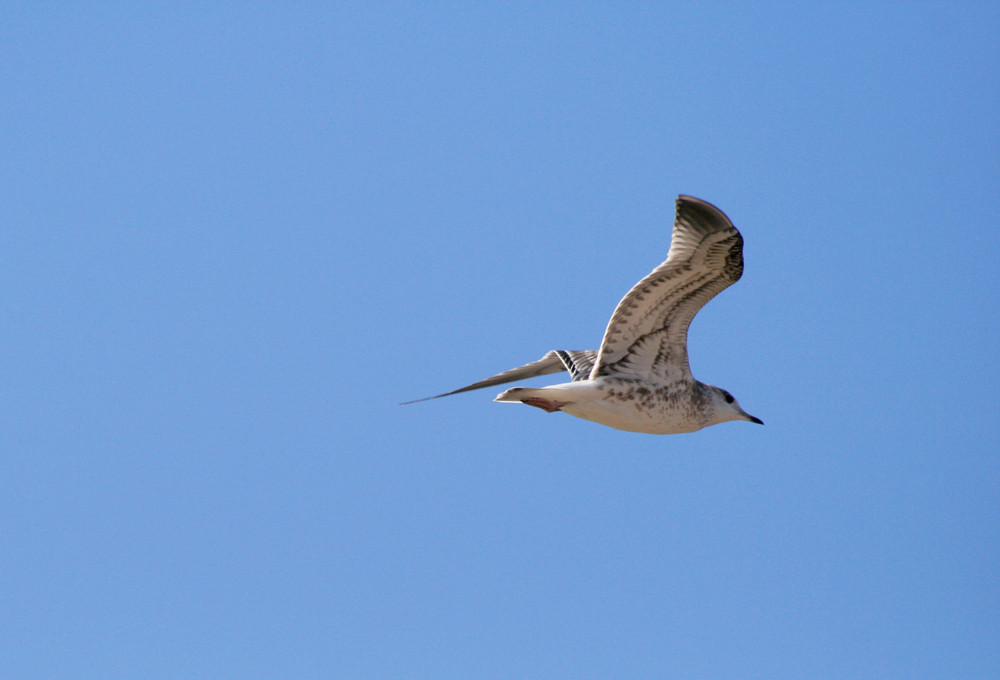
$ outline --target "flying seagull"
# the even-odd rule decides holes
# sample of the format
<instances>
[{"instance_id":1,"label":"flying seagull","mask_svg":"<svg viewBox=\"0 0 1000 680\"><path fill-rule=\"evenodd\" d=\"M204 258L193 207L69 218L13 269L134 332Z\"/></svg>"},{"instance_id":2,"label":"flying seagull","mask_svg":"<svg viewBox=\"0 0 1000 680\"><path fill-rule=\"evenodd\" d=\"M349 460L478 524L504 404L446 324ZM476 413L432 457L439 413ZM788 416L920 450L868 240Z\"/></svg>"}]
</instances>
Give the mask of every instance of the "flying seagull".
<instances>
[{"instance_id":1,"label":"flying seagull","mask_svg":"<svg viewBox=\"0 0 1000 680\"><path fill-rule=\"evenodd\" d=\"M567 370L572 381L539 388L512 387L496 397L495 401L524 403L551 412L559 411L621 430L654 434L686 433L731 420L744 420L763 425L761 420L745 412L729 391L695 380L690 371L687 348L687 332L692 319L709 300L740 279L744 268L741 235L724 213L710 203L682 194L677 200L671 245L666 260L640 281L619 302L610 319L599 350L552 350L539 360L447 393L415 401L423 401Z\"/></svg>"}]
</instances>

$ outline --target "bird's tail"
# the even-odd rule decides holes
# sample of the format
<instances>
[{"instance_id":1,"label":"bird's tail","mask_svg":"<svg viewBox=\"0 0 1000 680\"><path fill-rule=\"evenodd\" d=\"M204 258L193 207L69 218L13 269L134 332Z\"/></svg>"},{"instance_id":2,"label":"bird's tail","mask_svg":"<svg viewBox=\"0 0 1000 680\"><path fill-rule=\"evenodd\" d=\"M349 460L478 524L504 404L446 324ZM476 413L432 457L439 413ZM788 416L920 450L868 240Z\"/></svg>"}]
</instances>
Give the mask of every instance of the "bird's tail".
<instances>
[{"instance_id":1,"label":"bird's tail","mask_svg":"<svg viewBox=\"0 0 1000 680\"><path fill-rule=\"evenodd\" d=\"M541 408L549 412L561 410L564 405L594 399L597 395L588 381L580 381L538 388L513 387L507 390L496 397L494 401L505 402L523 403Z\"/></svg>"},{"instance_id":2,"label":"bird's tail","mask_svg":"<svg viewBox=\"0 0 1000 680\"><path fill-rule=\"evenodd\" d=\"M525 398L542 397L548 397L552 395L544 395L545 388L531 388L515 387L507 390L497 396L493 401L502 402L523 402Z\"/></svg>"}]
</instances>

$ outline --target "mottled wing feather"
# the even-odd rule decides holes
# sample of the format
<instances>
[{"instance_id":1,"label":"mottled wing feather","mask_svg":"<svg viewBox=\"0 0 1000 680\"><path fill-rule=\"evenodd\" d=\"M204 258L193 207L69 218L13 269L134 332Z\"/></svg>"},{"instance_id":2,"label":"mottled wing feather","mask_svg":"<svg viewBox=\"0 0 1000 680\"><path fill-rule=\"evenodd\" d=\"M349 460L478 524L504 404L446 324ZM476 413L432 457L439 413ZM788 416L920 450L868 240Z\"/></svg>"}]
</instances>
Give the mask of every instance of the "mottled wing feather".
<instances>
[{"instance_id":1,"label":"mottled wing feather","mask_svg":"<svg viewBox=\"0 0 1000 680\"><path fill-rule=\"evenodd\" d=\"M445 393L421 399L405 402L404 405L512 382L563 371L569 371L573 381L582 380L588 378L597 356L597 350L557 350L548 352L540 360L503 372L491 377L464 387Z\"/></svg>"},{"instance_id":2,"label":"mottled wing feather","mask_svg":"<svg viewBox=\"0 0 1000 680\"><path fill-rule=\"evenodd\" d=\"M591 372L597 356L597 350L584 350L580 351L568 350L557 350L556 353L570 374L572 381L576 381L588 379Z\"/></svg>"},{"instance_id":3,"label":"mottled wing feather","mask_svg":"<svg viewBox=\"0 0 1000 680\"><path fill-rule=\"evenodd\" d=\"M633 375L668 383L691 378L686 345L689 325L698 311L717 294L738 280L743 273L742 237L723 212L709 203L687 196L679 196L668 258L632 288L617 306L607 327L591 377L606 375Z\"/></svg>"}]
</instances>

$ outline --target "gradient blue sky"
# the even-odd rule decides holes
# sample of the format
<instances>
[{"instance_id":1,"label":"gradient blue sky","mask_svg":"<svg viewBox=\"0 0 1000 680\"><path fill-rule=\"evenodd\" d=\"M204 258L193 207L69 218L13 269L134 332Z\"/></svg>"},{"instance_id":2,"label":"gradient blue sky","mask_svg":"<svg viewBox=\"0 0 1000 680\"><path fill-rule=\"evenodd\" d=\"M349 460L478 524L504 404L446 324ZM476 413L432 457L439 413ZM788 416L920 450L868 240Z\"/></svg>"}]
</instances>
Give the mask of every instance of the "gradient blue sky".
<instances>
[{"instance_id":1,"label":"gradient blue sky","mask_svg":"<svg viewBox=\"0 0 1000 680\"><path fill-rule=\"evenodd\" d=\"M813 3L7 3L0 18L0 302L0 675L6 678L948 678L1000 677L1000 406L997 349L1000 270L1000 4L983 2L861 3ZM689 435L659 437L618 432L566 416L491 402L495 389L400 408L396 403L455 388L561 348L595 348L616 301L666 255L676 194L701 196L724 209L745 234L746 275L695 319L690 338L694 375L730 390L766 427L733 422Z\"/></svg>"}]
</instances>

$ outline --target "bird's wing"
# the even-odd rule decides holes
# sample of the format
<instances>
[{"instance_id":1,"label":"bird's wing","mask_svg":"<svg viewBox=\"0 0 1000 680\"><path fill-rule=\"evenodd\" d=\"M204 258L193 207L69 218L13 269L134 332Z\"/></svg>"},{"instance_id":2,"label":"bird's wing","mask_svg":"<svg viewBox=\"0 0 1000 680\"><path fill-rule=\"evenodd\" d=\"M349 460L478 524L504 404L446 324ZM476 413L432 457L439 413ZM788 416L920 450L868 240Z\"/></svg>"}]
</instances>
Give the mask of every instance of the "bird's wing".
<instances>
[{"instance_id":1,"label":"bird's wing","mask_svg":"<svg viewBox=\"0 0 1000 680\"><path fill-rule=\"evenodd\" d=\"M723 212L705 201L682 195L676 201L676 217L667 259L633 287L618 304L606 329L591 378L606 375L630 375L665 383L691 378L686 344L689 325L698 311L717 294L738 280L743 273L742 237Z\"/></svg>"},{"instance_id":2,"label":"bird's wing","mask_svg":"<svg viewBox=\"0 0 1000 680\"><path fill-rule=\"evenodd\" d=\"M405 402L404 405L511 382L563 371L569 371L573 381L586 379L591 372L597 355L597 350L557 350L549 352L539 360L498 374L494 376L450 392L421 399Z\"/></svg>"}]
</instances>

